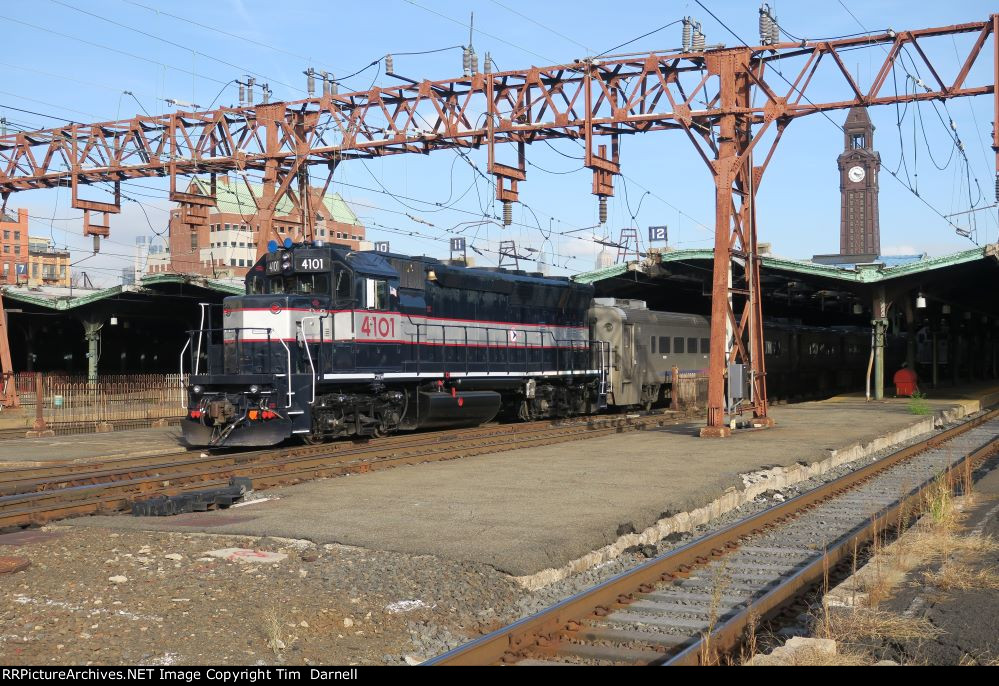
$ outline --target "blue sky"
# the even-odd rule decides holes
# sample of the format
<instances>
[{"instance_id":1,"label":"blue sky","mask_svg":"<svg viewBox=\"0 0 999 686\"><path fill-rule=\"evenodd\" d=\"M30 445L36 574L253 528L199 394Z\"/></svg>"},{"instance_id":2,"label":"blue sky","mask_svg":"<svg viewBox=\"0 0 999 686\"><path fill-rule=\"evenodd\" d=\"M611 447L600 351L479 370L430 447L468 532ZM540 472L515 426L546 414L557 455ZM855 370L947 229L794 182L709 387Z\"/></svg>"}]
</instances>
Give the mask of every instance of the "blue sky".
<instances>
[{"instance_id":1,"label":"blue sky","mask_svg":"<svg viewBox=\"0 0 999 686\"><path fill-rule=\"evenodd\" d=\"M364 3L231 0L212 2L137 0L7 0L0 7L5 44L0 112L13 127L53 127L63 119L87 122L169 111L168 98L204 106L236 104L238 91L230 81L248 72L269 83L275 100L305 97L304 69L310 66L344 77L393 52L396 72L416 78L444 79L461 73L461 50L406 56L398 54L466 44L469 12L475 11L474 45L481 60L488 50L501 70L564 62L604 51L688 14L702 21L708 43L737 44L736 39L695 2L648 3L649 10L631 12L596 2L373 0ZM508 239L552 255L561 273L590 270L598 247L591 239L634 224L644 237L647 225L669 225L671 244L687 248L712 246L714 200L712 179L685 134L664 132L625 138L622 151L623 179L617 179L607 227L558 234L597 223L590 171L579 170L579 148L567 140L528 148L529 169L512 227L463 225L493 211L491 190L465 160L449 152L342 164L333 187L354 204L372 240L391 240L393 251L446 255L446 238L460 232L486 251L480 263L494 263L497 241ZM874 108L875 142L884 166L897 172L943 215L966 210L982 190L979 206L993 203L994 157L989 147L993 117L991 97L979 97L908 108L899 127L896 107ZM839 196L836 157L843 147L842 133L821 114L792 122L758 190L759 237L781 255L799 258L838 250ZM93 257L66 191L33 191L12 195L9 206L30 208L33 235L49 235L74 251L75 267L108 284L131 260L134 237L166 229L167 209L161 180L147 180L125 192L143 204L127 203L101 253ZM915 28L985 20L995 3L973 0L945 3L832 0L821 3L771 2L784 29L808 38L854 34L862 29ZM881 241L885 253L949 253L973 244L889 174L881 174ZM747 42L757 43L757 1L703 0L704 4ZM970 38L947 39L926 48L947 75L956 72L957 53L970 45ZM995 209L954 220L976 230L979 244L999 238ZM622 52L678 47L681 27L674 26L630 44ZM884 53L875 48L844 57L865 86ZM397 83L378 66L347 80L341 90ZM951 117L966 148L967 170L945 126ZM833 93L820 75L809 98L848 97L841 89ZM969 78L975 85L991 80L990 53ZM485 168L485 150L467 153L479 168ZM841 124L846 111L830 113Z\"/></svg>"}]
</instances>

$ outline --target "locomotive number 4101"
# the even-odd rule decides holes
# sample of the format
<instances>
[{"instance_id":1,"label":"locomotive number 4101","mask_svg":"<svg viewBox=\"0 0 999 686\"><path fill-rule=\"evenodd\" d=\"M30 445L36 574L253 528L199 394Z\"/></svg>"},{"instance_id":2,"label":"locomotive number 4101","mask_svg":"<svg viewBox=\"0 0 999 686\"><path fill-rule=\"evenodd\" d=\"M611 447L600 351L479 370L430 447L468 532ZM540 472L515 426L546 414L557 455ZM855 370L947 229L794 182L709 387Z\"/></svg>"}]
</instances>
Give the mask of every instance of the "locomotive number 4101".
<instances>
[{"instance_id":1,"label":"locomotive number 4101","mask_svg":"<svg viewBox=\"0 0 999 686\"><path fill-rule=\"evenodd\" d=\"M320 272L325 271L325 260L321 257L304 257L299 260L297 267L297 271L316 272Z\"/></svg>"},{"instance_id":2,"label":"locomotive number 4101","mask_svg":"<svg viewBox=\"0 0 999 686\"><path fill-rule=\"evenodd\" d=\"M361 323L360 330L364 337L368 338L383 339L395 339L396 335L395 330L395 320L389 317L371 316L363 316Z\"/></svg>"}]
</instances>

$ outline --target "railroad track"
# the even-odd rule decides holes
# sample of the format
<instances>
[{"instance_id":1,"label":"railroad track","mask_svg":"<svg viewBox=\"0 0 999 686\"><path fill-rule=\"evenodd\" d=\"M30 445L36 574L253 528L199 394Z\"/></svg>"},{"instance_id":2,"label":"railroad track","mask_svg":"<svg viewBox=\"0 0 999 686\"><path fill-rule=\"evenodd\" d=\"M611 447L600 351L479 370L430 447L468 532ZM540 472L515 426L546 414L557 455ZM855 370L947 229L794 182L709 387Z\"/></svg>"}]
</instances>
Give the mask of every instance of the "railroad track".
<instances>
[{"instance_id":1,"label":"railroad track","mask_svg":"<svg viewBox=\"0 0 999 686\"><path fill-rule=\"evenodd\" d=\"M676 418L662 414L637 417L604 417L483 426L474 428L403 435L360 441L343 441L326 444L250 451L186 451L168 455L128 457L95 463L46 465L0 470L0 530L40 524L69 516L119 511L130 507L135 500L226 486L232 477L249 477L257 489L318 478L370 471L407 464L450 459L521 448L540 446L665 425Z\"/></svg>"},{"instance_id":2,"label":"railroad track","mask_svg":"<svg viewBox=\"0 0 999 686\"><path fill-rule=\"evenodd\" d=\"M742 643L751 624L767 618L822 582L825 575L880 531L900 522L899 514L918 507L923 489L946 470L963 470L999 449L999 410L994 410L766 511L680 547L541 612L453 650L427 663L440 665L525 664L712 664Z\"/></svg>"}]
</instances>

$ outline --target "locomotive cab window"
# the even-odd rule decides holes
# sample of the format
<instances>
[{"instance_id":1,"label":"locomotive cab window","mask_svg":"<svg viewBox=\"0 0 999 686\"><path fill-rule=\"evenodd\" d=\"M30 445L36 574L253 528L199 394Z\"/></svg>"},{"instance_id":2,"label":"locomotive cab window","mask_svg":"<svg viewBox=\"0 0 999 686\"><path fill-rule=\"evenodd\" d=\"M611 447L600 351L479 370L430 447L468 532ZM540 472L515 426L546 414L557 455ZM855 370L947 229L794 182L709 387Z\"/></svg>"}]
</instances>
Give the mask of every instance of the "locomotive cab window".
<instances>
[{"instance_id":1,"label":"locomotive cab window","mask_svg":"<svg viewBox=\"0 0 999 686\"><path fill-rule=\"evenodd\" d=\"M269 279L268 292L272 294L328 294L330 290L329 275L324 273L308 274L309 273L286 276L276 276Z\"/></svg>"},{"instance_id":2,"label":"locomotive cab window","mask_svg":"<svg viewBox=\"0 0 999 686\"><path fill-rule=\"evenodd\" d=\"M259 277L253 277L248 280L247 289L247 293L250 295L265 294L267 291L267 284L266 279Z\"/></svg>"},{"instance_id":3,"label":"locomotive cab window","mask_svg":"<svg viewBox=\"0 0 999 686\"><path fill-rule=\"evenodd\" d=\"M335 287L335 291L334 295L337 302L341 304L351 299L352 293L352 284L353 280L350 272L341 268L336 269Z\"/></svg>"},{"instance_id":4,"label":"locomotive cab window","mask_svg":"<svg viewBox=\"0 0 999 686\"><path fill-rule=\"evenodd\" d=\"M364 278L365 296L365 309L388 310L390 307L388 282L384 280Z\"/></svg>"}]
</instances>

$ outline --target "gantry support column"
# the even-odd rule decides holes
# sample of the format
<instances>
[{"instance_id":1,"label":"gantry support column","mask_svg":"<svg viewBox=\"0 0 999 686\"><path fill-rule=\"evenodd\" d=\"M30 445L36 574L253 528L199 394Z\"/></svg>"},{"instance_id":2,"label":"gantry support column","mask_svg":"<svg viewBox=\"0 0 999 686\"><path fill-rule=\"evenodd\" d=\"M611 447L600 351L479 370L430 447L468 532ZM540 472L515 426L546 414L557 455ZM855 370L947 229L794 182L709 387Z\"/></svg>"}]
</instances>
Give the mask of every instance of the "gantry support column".
<instances>
[{"instance_id":1,"label":"gantry support column","mask_svg":"<svg viewBox=\"0 0 999 686\"><path fill-rule=\"evenodd\" d=\"M906 326L906 360L908 368L915 372L916 368L916 326L914 305L913 305L916 295L912 293L905 295L904 315Z\"/></svg>"},{"instance_id":2,"label":"gantry support column","mask_svg":"<svg viewBox=\"0 0 999 686\"><path fill-rule=\"evenodd\" d=\"M267 253L267 245L270 240L280 238L273 230L273 220L277 203L283 193L278 191L278 175L280 164L281 146L279 121L283 121L284 107L280 103L259 105L255 108L258 121L264 126L264 144L266 155L262 184L262 197L258 198L254 196L258 211L259 229L256 238L257 258Z\"/></svg>"},{"instance_id":3,"label":"gantry support column","mask_svg":"<svg viewBox=\"0 0 999 686\"><path fill-rule=\"evenodd\" d=\"M875 315L872 324L874 331L874 386L873 395L875 400L882 400L884 396L884 350L885 340L888 324L887 314L888 306L884 287L879 287L875 293L873 301L872 311Z\"/></svg>"},{"instance_id":4,"label":"gantry support column","mask_svg":"<svg viewBox=\"0 0 999 686\"><path fill-rule=\"evenodd\" d=\"M19 399L17 395L9 343L9 328L7 324L7 315L4 309L2 295L0 295L0 407L19 407Z\"/></svg>"},{"instance_id":5,"label":"gantry support column","mask_svg":"<svg viewBox=\"0 0 999 686\"><path fill-rule=\"evenodd\" d=\"M773 422L768 416L762 330L760 287L755 218L755 194L760 172L752 167L752 118L737 111L749 107L752 82L749 61L751 53L749 49L736 48L711 52L705 59L709 73L719 76L720 109L726 113L719 118L717 155L712 164L716 190L716 216L712 296L707 425L700 432L701 437L723 437L731 434L725 415L737 410L726 406L726 375L730 363L741 363L749 369L754 426L770 426ZM742 278L733 279L733 262L742 266ZM742 302L742 313L736 317L733 300L737 296Z\"/></svg>"},{"instance_id":6,"label":"gantry support column","mask_svg":"<svg viewBox=\"0 0 999 686\"><path fill-rule=\"evenodd\" d=\"M98 370L98 364L100 352L100 332L103 327L103 320L83 320L85 339L88 345L87 359L88 367L88 372L87 376L89 384L95 384L97 380Z\"/></svg>"},{"instance_id":7,"label":"gantry support column","mask_svg":"<svg viewBox=\"0 0 999 686\"><path fill-rule=\"evenodd\" d=\"M932 352L932 386L934 389L938 387L939 383L939 368L938 345L938 334L936 330L931 327Z\"/></svg>"}]
</instances>

